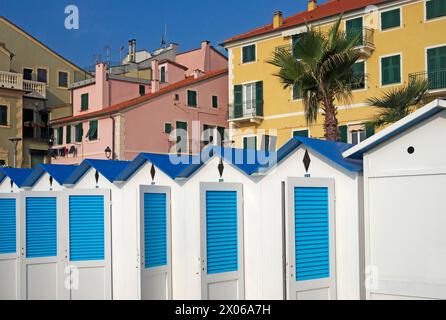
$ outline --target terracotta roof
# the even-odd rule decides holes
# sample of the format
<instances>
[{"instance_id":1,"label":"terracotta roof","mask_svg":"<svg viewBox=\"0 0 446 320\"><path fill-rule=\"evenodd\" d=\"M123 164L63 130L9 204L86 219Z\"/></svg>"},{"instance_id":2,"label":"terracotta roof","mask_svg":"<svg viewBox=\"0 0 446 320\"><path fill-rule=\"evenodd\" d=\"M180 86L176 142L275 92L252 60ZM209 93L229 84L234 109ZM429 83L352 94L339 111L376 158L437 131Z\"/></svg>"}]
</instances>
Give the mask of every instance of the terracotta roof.
<instances>
[{"instance_id":1,"label":"terracotta roof","mask_svg":"<svg viewBox=\"0 0 446 320\"><path fill-rule=\"evenodd\" d=\"M104 109L89 113L70 117L63 118L55 120L50 123L51 125L55 125L78 121L95 118L101 117L112 114L124 111L126 109L148 101L155 98L171 92L175 90L195 84L216 77L227 74L228 70L227 68L211 72L197 78L190 76L183 80L165 87L161 89L155 93L150 93L146 95L142 96L117 104Z\"/></svg>"},{"instance_id":2,"label":"terracotta roof","mask_svg":"<svg viewBox=\"0 0 446 320\"><path fill-rule=\"evenodd\" d=\"M282 26L274 29L272 23L245 33L235 36L224 41L224 45L228 44L235 41L245 39L275 31L282 30L325 18L360 9L372 5L377 5L385 2L394 1L392 0L331 0L322 4L321 4L315 9L311 11L304 11L284 19L284 22Z\"/></svg>"},{"instance_id":3,"label":"terracotta roof","mask_svg":"<svg viewBox=\"0 0 446 320\"><path fill-rule=\"evenodd\" d=\"M164 59L160 61L159 60L159 65L161 65L167 63L174 65L185 70L188 70L188 67L185 66L169 59Z\"/></svg>"}]
</instances>

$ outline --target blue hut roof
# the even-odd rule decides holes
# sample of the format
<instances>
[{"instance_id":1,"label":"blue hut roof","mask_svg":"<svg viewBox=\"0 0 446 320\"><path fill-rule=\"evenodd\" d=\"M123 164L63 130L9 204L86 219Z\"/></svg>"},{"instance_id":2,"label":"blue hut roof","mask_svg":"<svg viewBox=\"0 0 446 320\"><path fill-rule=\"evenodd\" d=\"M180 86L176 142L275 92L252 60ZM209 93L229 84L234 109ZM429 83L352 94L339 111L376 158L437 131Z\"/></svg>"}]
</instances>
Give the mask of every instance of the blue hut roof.
<instances>
[{"instance_id":1,"label":"blue hut roof","mask_svg":"<svg viewBox=\"0 0 446 320\"><path fill-rule=\"evenodd\" d=\"M24 181L22 187L32 187L44 173L48 173L52 177L61 185L64 184L65 180L75 171L78 166L74 165L66 165L44 164L39 164Z\"/></svg>"},{"instance_id":2,"label":"blue hut roof","mask_svg":"<svg viewBox=\"0 0 446 320\"><path fill-rule=\"evenodd\" d=\"M90 168L94 168L110 182L114 182L116 177L132 162L128 161L104 160L90 159L86 159L71 173L64 182L64 184L71 185L77 183L80 179Z\"/></svg>"},{"instance_id":3,"label":"blue hut roof","mask_svg":"<svg viewBox=\"0 0 446 320\"><path fill-rule=\"evenodd\" d=\"M0 168L0 182L4 182L2 181L7 177L11 179L19 188L22 187L23 183L26 179L33 171L33 169L8 168Z\"/></svg>"}]
</instances>

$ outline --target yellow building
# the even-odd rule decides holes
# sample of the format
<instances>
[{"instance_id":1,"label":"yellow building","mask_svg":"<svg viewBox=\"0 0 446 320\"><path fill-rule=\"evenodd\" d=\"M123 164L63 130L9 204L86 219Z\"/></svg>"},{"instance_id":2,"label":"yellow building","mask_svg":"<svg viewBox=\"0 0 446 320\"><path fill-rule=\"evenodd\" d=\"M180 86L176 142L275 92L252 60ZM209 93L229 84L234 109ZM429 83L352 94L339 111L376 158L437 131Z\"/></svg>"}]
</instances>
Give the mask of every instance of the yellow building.
<instances>
[{"instance_id":1,"label":"yellow building","mask_svg":"<svg viewBox=\"0 0 446 320\"><path fill-rule=\"evenodd\" d=\"M277 77L273 75L278 69L267 63L278 47L292 45L307 29L306 24L325 31L342 15L341 27L346 34L353 32L361 32L363 40L357 45L363 55L355 66L355 71L364 75L364 80L353 92L353 98L348 104L337 102L341 139L346 142L355 143L363 140L372 133L366 131L365 124L376 115L376 110L365 103L367 98L380 96L386 91L407 84L410 78L429 78L430 97L446 95L446 0L346 0L328 1L318 6L316 1L309 0L308 10L284 19L279 11L274 14L272 23L226 40L224 45L228 51L229 59L229 100L231 104L229 110L230 131L236 147L251 148L255 145L258 149L279 147L295 135L323 138L323 115L319 116L317 124L308 125L305 118L303 104L293 93L293 89L285 90Z\"/></svg>"}]
</instances>

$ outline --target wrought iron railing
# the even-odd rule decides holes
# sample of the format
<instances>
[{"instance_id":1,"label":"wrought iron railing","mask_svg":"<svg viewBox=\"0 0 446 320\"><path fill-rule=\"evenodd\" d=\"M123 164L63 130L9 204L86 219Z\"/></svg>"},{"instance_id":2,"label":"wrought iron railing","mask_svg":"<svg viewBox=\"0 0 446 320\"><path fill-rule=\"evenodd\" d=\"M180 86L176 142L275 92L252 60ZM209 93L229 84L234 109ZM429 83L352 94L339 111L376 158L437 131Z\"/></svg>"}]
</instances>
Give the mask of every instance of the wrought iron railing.
<instances>
[{"instance_id":1,"label":"wrought iron railing","mask_svg":"<svg viewBox=\"0 0 446 320\"><path fill-rule=\"evenodd\" d=\"M410 81L417 80L427 80L429 90L433 90L446 89L446 69L440 69L442 70L434 71L428 71L413 73L409 75L409 79Z\"/></svg>"},{"instance_id":2,"label":"wrought iron railing","mask_svg":"<svg viewBox=\"0 0 446 320\"><path fill-rule=\"evenodd\" d=\"M356 42L357 40L356 46L359 47L373 47L374 49L374 29L373 29L365 27L361 29L355 29L349 30L344 32L345 37L348 39L357 39Z\"/></svg>"},{"instance_id":3,"label":"wrought iron railing","mask_svg":"<svg viewBox=\"0 0 446 320\"><path fill-rule=\"evenodd\" d=\"M249 101L244 101L240 104L230 104L228 110L228 120L233 120L246 118L250 118L263 117L263 100L251 100Z\"/></svg>"}]
</instances>

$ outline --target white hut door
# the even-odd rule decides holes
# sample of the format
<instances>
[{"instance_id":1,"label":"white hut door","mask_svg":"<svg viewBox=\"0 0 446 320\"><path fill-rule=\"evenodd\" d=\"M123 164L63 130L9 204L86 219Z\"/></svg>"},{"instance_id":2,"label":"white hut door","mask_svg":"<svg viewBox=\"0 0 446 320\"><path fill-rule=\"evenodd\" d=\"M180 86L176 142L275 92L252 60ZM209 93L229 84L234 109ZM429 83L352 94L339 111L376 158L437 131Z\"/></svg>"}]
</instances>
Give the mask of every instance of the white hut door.
<instances>
[{"instance_id":1,"label":"white hut door","mask_svg":"<svg viewBox=\"0 0 446 320\"><path fill-rule=\"evenodd\" d=\"M288 299L295 300L309 300L336 299L335 249L335 230L334 181L329 179L303 179L295 178L288 180L288 231L289 237L288 278Z\"/></svg>"},{"instance_id":2,"label":"white hut door","mask_svg":"<svg viewBox=\"0 0 446 320\"><path fill-rule=\"evenodd\" d=\"M69 243L68 250L68 265L65 272L70 275L70 294L69 299L74 300L108 300L112 298L111 287L111 255L110 190L74 190L65 192L65 202L68 206L68 218L64 225L67 226Z\"/></svg>"},{"instance_id":3,"label":"white hut door","mask_svg":"<svg viewBox=\"0 0 446 320\"><path fill-rule=\"evenodd\" d=\"M243 300L245 296L244 289L243 213L243 202L242 186L238 184L229 184L221 183L215 184L207 183L203 183L201 187L201 209L202 213L201 232L202 270L202 299L207 300Z\"/></svg>"},{"instance_id":4,"label":"white hut door","mask_svg":"<svg viewBox=\"0 0 446 320\"><path fill-rule=\"evenodd\" d=\"M19 265L19 238L18 234L19 228L19 207L18 195L0 195L0 300L15 300L20 298L18 285Z\"/></svg>"},{"instance_id":5,"label":"white hut door","mask_svg":"<svg viewBox=\"0 0 446 320\"><path fill-rule=\"evenodd\" d=\"M166 187L150 186L142 186L140 195L141 207L141 258L141 300L167 300L172 299L171 268L171 219L170 188Z\"/></svg>"},{"instance_id":6,"label":"white hut door","mask_svg":"<svg viewBox=\"0 0 446 320\"><path fill-rule=\"evenodd\" d=\"M28 192L22 194L21 237L21 298L25 300L41 300L46 299L53 300L66 298L66 292L64 284L64 275L62 267L61 269L64 253L60 245L61 237L61 224L60 220L61 207L60 194L57 192Z\"/></svg>"}]
</instances>

